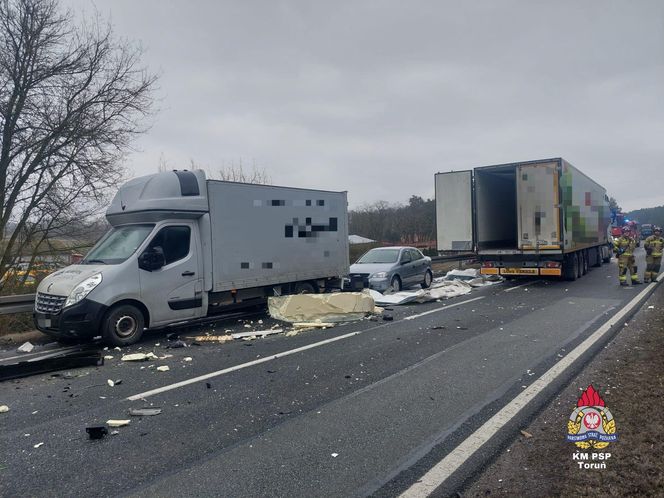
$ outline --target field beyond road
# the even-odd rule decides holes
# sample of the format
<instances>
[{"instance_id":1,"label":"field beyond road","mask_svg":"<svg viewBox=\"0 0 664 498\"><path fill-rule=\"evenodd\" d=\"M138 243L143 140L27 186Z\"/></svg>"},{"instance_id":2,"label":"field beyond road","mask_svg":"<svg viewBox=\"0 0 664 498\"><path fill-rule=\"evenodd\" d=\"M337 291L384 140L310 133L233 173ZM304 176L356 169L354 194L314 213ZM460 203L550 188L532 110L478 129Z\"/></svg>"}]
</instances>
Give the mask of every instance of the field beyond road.
<instances>
[{"instance_id":1,"label":"field beyond road","mask_svg":"<svg viewBox=\"0 0 664 498\"><path fill-rule=\"evenodd\" d=\"M639 311L570 384L556 396L534 421L524 428L520 436L491 464L463 496L522 496L533 497L556 496L622 497L627 496L664 496L664 453L662 442L664 431L664 358L664 288L660 285ZM616 420L616 430L619 440L602 451L612 453L605 469L579 469L578 462L571 459L577 447L565 440L568 419L580 395L591 384L597 389Z\"/></svg>"}]
</instances>

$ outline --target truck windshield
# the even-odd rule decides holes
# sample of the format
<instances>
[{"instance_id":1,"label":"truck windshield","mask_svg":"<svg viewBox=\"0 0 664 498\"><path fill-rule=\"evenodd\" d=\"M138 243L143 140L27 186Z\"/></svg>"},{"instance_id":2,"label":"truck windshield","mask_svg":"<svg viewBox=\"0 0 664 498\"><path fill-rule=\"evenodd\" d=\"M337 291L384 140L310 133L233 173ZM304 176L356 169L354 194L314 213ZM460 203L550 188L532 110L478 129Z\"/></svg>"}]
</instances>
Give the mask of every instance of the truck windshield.
<instances>
[{"instance_id":1,"label":"truck windshield","mask_svg":"<svg viewBox=\"0 0 664 498\"><path fill-rule=\"evenodd\" d=\"M95 245L81 262L81 264L118 264L123 262L136 251L153 229L153 224L144 224L140 225L128 225L116 227L112 229Z\"/></svg>"},{"instance_id":2,"label":"truck windshield","mask_svg":"<svg viewBox=\"0 0 664 498\"><path fill-rule=\"evenodd\" d=\"M399 249L375 249L369 251L360 258L357 263L361 264L380 263L396 263L399 253Z\"/></svg>"}]
</instances>

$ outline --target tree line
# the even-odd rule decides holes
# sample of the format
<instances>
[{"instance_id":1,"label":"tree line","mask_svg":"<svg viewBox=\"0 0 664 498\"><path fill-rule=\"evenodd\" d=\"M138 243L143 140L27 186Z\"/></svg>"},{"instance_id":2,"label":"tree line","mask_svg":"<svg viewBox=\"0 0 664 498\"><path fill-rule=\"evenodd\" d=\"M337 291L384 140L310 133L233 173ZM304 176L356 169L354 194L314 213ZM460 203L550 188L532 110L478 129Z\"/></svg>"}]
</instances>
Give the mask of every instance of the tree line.
<instances>
[{"instance_id":1,"label":"tree line","mask_svg":"<svg viewBox=\"0 0 664 498\"><path fill-rule=\"evenodd\" d=\"M436 232L435 221L435 200L427 199L414 195L409 198L408 205L390 204L385 201L380 201L349 211L349 233L369 238L381 242L413 244L435 241ZM432 243L435 248L435 242Z\"/></svg>"}]
</instances>

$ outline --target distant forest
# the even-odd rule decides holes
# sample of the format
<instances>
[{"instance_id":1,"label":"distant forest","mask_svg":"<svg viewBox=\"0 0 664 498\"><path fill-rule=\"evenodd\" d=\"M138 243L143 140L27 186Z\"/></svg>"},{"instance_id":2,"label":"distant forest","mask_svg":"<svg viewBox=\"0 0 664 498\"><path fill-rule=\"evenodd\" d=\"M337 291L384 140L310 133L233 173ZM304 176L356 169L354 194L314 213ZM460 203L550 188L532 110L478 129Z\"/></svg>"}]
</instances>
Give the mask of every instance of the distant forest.
<instances>
[{"instance_id":1,"label":"distant forest","mask_svg":"<svg viewBox=\"0 0 664 498\"><path fill-rule=\"evenodd\" d=\"M664 228L664 206L660 206L656 207L639 209L624 214L629 219L639 222L641 224L654 224Z\"/></svg>"},{"instance_id":2,"label":"distant forest","mask_svg":"<svg viewBox=\"0 0 664 498\"><path fill-rule=\"evenodd\" d=\"M395 204L390 204L384 201L380 201L349 212L349 234L358 235L382 242L424 245L428 243L435 248L436 229L435 224L435 201L431 199L424 199L418 196L412 196L407 205Z\"/></svg>"}]
</instances>

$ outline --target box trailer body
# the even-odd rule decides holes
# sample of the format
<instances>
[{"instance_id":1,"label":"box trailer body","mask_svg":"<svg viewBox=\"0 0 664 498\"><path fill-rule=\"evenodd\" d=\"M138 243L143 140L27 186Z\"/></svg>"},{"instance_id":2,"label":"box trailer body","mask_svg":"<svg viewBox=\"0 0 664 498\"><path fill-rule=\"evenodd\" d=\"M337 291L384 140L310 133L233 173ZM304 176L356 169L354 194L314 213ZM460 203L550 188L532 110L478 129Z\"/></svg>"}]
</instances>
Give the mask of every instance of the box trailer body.
<instances>
[{"instance_id":1,"label":"box trailer body","mask_svg":"<svg viewBox=\"0 0 664 498\"><path fill-rule=\"evenodd\" d=\"M61 338L103 335L110 343L125 344L136 341L143 328L155 328L193 321L234 308L262 302L269 296L298 292L315 292L339 287L349 270L347 193L208 180L202 171L173 171L132 179L119 189L105 215L113 228L90 251L82 261L54 273L42 281L37 291L34 316L37 328L48 334Z\"/></svg>"},{"instance_id":2,"label":"box trailer body","mask_svg":"<svg viewBox=\"0 0 664 498\"><path fill-rule=\"evenodd\" d=\"M439 251L475 251L483 265L482 274L517 275L540 275L576 277L585 272L588 266L598 265L610 259L608 235L610 212L605 189L563 159L557 158L480 167L465 171L435 174L437 242Z\"/></svg>"}]
</instances>

